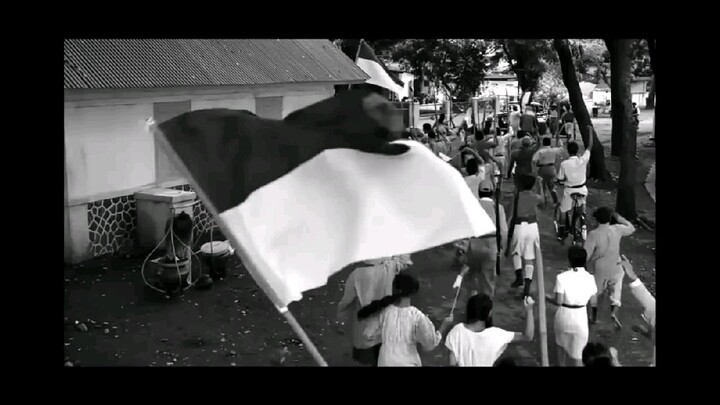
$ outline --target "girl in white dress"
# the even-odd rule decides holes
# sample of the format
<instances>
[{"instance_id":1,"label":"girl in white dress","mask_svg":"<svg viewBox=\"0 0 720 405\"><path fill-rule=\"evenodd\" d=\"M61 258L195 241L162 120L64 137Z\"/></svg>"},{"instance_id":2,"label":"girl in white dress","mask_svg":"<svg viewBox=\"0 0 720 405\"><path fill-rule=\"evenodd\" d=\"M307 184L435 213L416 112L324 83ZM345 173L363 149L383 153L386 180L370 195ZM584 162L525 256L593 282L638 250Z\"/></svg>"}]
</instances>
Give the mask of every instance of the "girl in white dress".
<instances>
[{"instance_id":1,"label":"girl in white dress","mask_svg":"<svg viewBox=\"0 0 720 405\"><path fill-rule=\"evenodd\" d=\"M467 304L467 319L465 323L457 324L447 335L445 345L450 351L449 362L451 366L457 366L466 367L470 366L491 367L504 352L510 342L532 341L534 336L533 301L531 297L526 297L524 303L526 314L526 323L524 333L507 331L492 325L492 311L493 301L488 295L479 294L471 297Z\"/></svg>"},{"instance_id":2,"label":"girl in white dress","mask_svg":"<svg viewBox=\"0 0 720 405\"><path fill-rule=\"evenodd\" d=\"M580 246L570 246L568 256L571 268L557 275L554 296L546 297L549 302L559 306L555 316L554 329L557 348L558 366L582 366L582 352L588 342L589 330L589 321L586 307L591 297L597 293L597 288L594 277L585 270L587 254L584 248Z\"/></svg>"},{"instance_id":3,"label":"girl in white dress","mask_svg":"<svg viewBox=\"0 0 720 405\"><path fill-rule=\"evenodd\" d=\"M393 281L393 294L372 302L359 310L357 316L361 321L373 316L379 316L376 327L366 330L366 336L370 339L380 335L382 345L379 353L378 366L422 366L421 359L417 349L418 344L428 351L438 346L444 333L452 323L452 317L447 317L437 331L429 318L418 309L411 305L410 299L419 291L419 282L413 277L404 273L399 273Z\"/></svg>"}]
</instances>

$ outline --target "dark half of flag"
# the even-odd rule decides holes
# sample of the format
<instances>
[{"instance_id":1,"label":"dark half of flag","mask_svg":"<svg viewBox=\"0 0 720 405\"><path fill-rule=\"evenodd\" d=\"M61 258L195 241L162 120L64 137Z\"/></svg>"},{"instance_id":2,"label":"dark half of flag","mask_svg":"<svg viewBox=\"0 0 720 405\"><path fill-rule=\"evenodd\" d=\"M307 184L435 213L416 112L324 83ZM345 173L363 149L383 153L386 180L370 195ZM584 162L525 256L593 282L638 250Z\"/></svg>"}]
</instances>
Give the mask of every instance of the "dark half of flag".
<instances>
[{"instance_id":1,"label":"dark half of flag","mask_svg":"<svg viewBox=\"0 0 720 405\"><path fill-rule=\"evenodd\" d=\"M248 111L221 109L212 109L191 111L160 124L159 128L199 185L209 196L217 209L221 212L240 204L255 190L283 176L327 149L346 148L365 152L392 155L401 154L408 150L408 146L388 143L402 137L402 118L397 110L380 96L368 91L349 91L307 107L291 114L284 121L263 119Z\"/></svg>"}]
</instances>

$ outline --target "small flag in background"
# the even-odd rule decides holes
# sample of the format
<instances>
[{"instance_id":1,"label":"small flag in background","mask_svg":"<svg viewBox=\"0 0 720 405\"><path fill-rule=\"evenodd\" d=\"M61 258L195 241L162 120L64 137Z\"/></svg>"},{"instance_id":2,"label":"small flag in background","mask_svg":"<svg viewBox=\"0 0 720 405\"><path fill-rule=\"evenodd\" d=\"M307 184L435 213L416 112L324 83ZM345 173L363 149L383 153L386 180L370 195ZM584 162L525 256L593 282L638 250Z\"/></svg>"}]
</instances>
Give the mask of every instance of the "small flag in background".
<instances>
[{"instance_id":1,"label":"small flag in background","mask_svg":"<svg viewBox=\"0 0 720 405\"><path fill-rule=\"evenodd\" d=\"M371 47L361 40L359 46L359 50L356 63L362 70L370 76L366 83L379 86L385 88L398 94L404 94L404 83L398 78L391 74L383 62L378 59Z\"/></svg>"},{"instance_id":2,"label":"small flag in background","mask_svg":"<svg viewBox=\"0 0 720 405\"><path fill-rule=\"evenodd\" d=\"M436 157L424 146L414 141L395 141L401 134L397 110L379 95L361 91L351 91L300 110L282 121L262 119L246 111L212 109L189 112L159 125L158 138L178 167L185 172L233 245L253 262L245 266L279 309L302 297L302 292L325 285L329 276L351 263L368 259L411 253L463 238L495 233L494 224L468 189L459 173Z\"/></svg>"}]
</instances>

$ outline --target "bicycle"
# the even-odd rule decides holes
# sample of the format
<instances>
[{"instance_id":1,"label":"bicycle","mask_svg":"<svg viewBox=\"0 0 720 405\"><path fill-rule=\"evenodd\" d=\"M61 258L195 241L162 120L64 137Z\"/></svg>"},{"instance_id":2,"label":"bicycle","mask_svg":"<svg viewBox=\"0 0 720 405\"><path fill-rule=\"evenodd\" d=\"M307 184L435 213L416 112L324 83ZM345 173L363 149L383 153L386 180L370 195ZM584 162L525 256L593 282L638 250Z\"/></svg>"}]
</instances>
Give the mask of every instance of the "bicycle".
<instances>
[{"instance_id":1,"label":"bicycle","mask_svg":"<svg viewBox=\"0 0 720 405\"><path fill-rule=\"evenodd\" d=\"M572 193L571 197L573 201L571 210L570 229L560 232L560 224L565 222L565 218L560 208L560 203L556 204L554 216L554 224L556 235L561 244L562 244L567 236L572 236L572 243L575 245L582 245L587 237L587 232L585 206L585 195L578 193ZM563 186L563 182L556 182L556 185Z\"/></svg>"}]
</instances>

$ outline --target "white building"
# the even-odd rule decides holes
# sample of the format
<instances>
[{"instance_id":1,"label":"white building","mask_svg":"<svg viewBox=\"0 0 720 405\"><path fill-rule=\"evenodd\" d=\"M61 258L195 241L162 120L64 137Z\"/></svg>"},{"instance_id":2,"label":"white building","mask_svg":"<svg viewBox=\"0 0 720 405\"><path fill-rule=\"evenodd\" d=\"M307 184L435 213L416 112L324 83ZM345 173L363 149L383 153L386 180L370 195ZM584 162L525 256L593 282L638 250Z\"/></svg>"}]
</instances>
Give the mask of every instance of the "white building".
<instances>
[{"instance_id":1,"label":"white building","mask_svg":"<svg viewBox=\"0 0 720 405\"><path fill-rule=\"evenodd\" d=\"M132 40L66 40L64 45L65 189L65 263L75 263L93 256L115 252L132 246L136 226L134 192L155 187L188 187L187 182L172 165L146 129L145 122L151 116L159 123L188 111L211 108L245 109L267 118L281 119L291 112L334 95L334 85L360 84L369 78L354 63L327 40L188 40L162 39ZM196 227L203 232L210 219L202 207L197 206Z\"/></svg>"}]
</instances>

